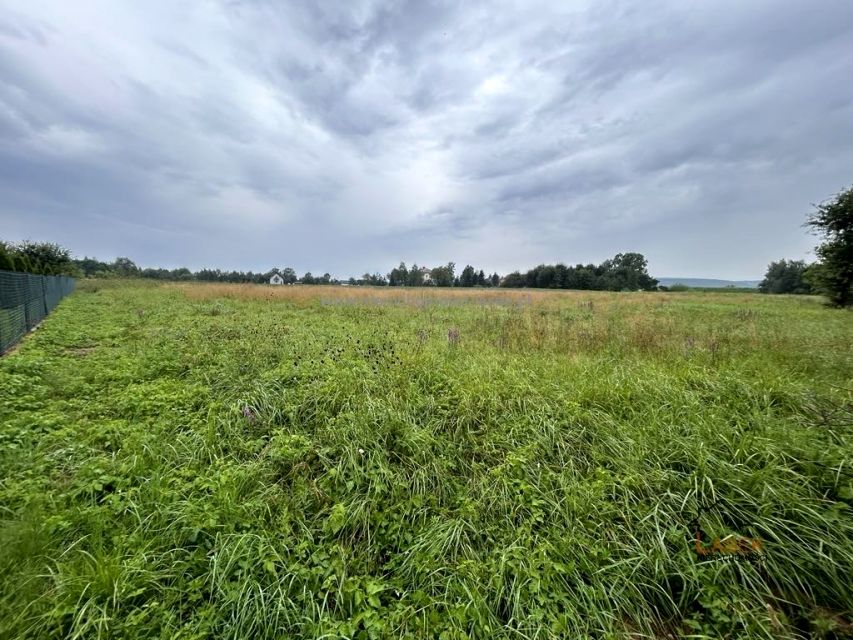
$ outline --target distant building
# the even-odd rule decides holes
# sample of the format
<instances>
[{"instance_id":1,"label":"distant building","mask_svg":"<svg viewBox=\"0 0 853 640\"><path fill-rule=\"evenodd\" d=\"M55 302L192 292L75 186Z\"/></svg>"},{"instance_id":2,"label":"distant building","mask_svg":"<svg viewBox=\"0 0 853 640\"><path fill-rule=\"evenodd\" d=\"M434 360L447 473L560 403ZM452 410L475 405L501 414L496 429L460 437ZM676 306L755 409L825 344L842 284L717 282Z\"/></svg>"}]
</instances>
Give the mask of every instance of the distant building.
<instances>
[{"instance_id":1,"label":"distant building","mask_svg":"<svg viewBox=\"0 0 853 640\"><path fill-rule=\"evenodd\" d=\"M422 280L423 284L432 284L431 269L422 266L419 270L422 276Z\"/></svg>"},{"instance_id":2,"label":"distant building","mask_svg":"<svg viewBox=\"0 0 853 640\"><path fill-rule=\"evenodd\" d=\"M274 272L269 281L269 284L274 285L283 285L284 281L283 277L277 272Z\"/></svg>"}]
</instances>

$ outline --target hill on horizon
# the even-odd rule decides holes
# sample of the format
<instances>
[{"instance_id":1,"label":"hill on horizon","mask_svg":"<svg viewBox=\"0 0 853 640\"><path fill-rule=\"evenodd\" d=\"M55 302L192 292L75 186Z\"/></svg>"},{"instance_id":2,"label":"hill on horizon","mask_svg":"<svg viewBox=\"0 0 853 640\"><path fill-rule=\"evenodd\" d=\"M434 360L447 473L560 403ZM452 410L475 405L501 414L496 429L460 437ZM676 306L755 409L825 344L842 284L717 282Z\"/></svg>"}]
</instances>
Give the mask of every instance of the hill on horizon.
<instances>
[{"instance_id":1,"label":"hill on horizon","mask_svg":"<svg viewBox=\"0 0 853 640\"><path fill-rule=\"evenodd\" d=\"M671 286L675 284L682 284L689 287L710 288L724 288L728 287L749 288L757 288L761 280L732 280L699 278L692 278L662 277L658 279L660 285L665 286Z\"/></svg>"}]
</instances>

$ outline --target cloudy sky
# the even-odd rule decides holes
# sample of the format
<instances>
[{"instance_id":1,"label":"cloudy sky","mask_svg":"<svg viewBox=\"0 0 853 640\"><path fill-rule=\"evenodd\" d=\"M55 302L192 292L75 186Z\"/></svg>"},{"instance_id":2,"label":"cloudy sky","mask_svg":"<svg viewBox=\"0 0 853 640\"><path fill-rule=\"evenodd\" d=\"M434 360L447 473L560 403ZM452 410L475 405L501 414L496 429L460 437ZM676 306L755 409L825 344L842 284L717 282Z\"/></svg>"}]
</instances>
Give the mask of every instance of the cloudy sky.
<instances>
[{"instance_id":1,"label":"cloudy sky","mask_svg":"<svg viewBox=\"0 0 853 640\"><path fill-rule=\"evenodd\" d=\"M812 205L853 183L853 3L849 0L678 0L513 2L269 1L0 0L0 238L59 241L78 255L129 256L142 266L201 266L261 270L280 265L343 276L389 269L401 260L430 265L451 261L503 272L544 262L597 262L621 251L643 252L654 276L760 277L771 258L807 258L815 242L800 225Z\"/></svg>"}]
</instances>

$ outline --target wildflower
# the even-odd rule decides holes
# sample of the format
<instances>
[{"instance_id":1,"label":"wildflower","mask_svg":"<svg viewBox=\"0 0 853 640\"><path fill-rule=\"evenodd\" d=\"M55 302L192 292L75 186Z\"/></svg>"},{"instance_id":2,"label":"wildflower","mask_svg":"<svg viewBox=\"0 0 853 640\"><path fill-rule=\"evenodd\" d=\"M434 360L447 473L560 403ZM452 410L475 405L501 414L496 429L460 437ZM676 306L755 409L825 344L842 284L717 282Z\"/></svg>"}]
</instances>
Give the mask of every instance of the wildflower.
<instances>
[{"instance_id":1,"label":"wildflower","mask_svg":"<svg viewBox=\"0 0 853 640\"><path fill-rule=\"evenodd\" d=\"M365 451L363 448L359 448L358 450L359 454L364 455Z\"/></svg>"}]
</instances>

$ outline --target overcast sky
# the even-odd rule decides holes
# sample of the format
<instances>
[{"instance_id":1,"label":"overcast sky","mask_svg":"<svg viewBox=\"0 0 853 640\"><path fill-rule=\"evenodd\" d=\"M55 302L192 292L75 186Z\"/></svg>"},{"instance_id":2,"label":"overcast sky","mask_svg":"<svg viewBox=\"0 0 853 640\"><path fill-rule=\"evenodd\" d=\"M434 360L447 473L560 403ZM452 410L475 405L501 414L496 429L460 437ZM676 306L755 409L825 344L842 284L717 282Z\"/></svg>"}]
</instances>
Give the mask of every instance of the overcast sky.
<instances>
[{"instance_id":1,"label":"overcast sky","mask_svg":"<svg viewBox=\"0 0 853 640\"><path fill-rule=\"evenodd\" d=\"M432 266L450 260L504 273L546 262L597 262L624 250L645 253L653 276L759 278L772 258L808 258L815 241L801 225L811 206L853 183L853 2L849 0L793 0L474 2L280 1L182 2L0 0L0 238L58 241L78 255L129 256L140 265L265 270L275 265L341 276L388 270L401 260Z\"/></svg>"}]
</instances>

